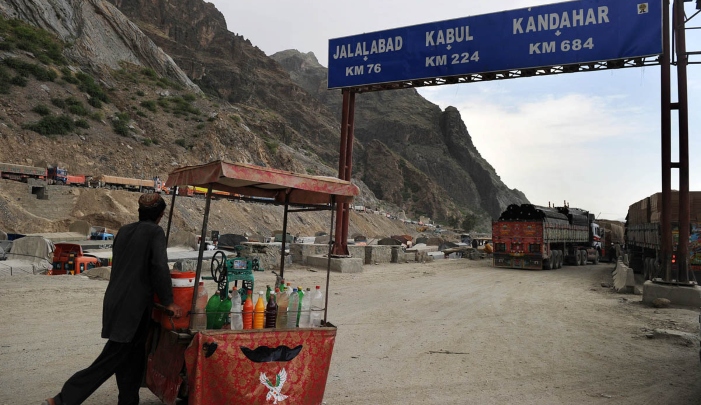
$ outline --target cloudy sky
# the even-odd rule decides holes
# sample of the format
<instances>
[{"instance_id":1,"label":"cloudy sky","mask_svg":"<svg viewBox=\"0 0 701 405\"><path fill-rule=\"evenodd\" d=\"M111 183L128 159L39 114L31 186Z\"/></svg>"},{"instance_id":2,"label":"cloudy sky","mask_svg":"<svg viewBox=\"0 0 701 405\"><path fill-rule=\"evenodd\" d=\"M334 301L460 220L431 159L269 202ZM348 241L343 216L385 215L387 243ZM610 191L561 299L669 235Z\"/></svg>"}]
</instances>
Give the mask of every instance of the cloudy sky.
<instances>
[{"instance_id":1,"label":"cloudy sky","mask_svg":"<svg viewBox=\"0 0 701 405\"><path fill-rule=\"evenodd\" d=\"M567 201L570 205L586 209L606 219L623 219L629 205L661 190L660 113L660 67L646 67L433 87L420 89L420 94L442 108L453 106L458 108L476 147L484 158L492 164L506 185L523 191L532 203L542 205ZM304 2L271 0L209 0L225 15L229 31L242 35L268 55L288 49L314 53L321 64L328 67L328 39L431 22L498 12L558 2L545 0L500 0L480 1L436 0L357 0L350 2L333 0ZM701 127L701 103L701 65L689 65L690 190L701 189ZM688 51L701 51L701 29L687 33ZM678 161L677 120L673 112L672 161ZM677 101L676 81L673 67L672 102ZM678 175L672 170L672 188L678 190ZM686 3L686 11L689 16L695 12L694 3ZM691 26L701 26L700 15L691 21Z\"/></svg>"}]
</instances>

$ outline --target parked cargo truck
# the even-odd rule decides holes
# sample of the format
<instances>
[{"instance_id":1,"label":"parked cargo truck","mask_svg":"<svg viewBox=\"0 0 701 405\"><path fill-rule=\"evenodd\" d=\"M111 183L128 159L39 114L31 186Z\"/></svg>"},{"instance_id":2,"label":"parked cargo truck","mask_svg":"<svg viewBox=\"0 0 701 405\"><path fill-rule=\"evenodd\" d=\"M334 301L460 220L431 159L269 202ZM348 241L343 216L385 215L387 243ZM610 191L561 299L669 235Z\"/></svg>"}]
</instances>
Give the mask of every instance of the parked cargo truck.
<instances>
[{"instance_id":1,"label":"parked cargo truck","mask_svg":"<svg viewBox=\"0 0 701 405\"><path fill-rule=\"evenodd\" d=\"M17 181L27 182L27 179L31 178L44 180L47 176L47 169L45 168L5 163L0 163L0 178L4 178Z\"/></svg>"},{"instance_id":2,"label":"parked cargo truck","mask_svg":"<svg viewBox=\"0 0 701 405\"><path fill-rule=\"evenodd\" d=\"M662 193L656 193L629 206L628 214L626 218L625 240L630 266L636 273L642 273L646 280L663 276L659 274L661 266L661 230L660 223L662 204ZM689 192L690 208L690 214L688 250L689 255L688 262L691 273L690 277L701 274L701 191ZM679 195L678 191L672 191L671 200L672 252L672 272L677 273L676 260L679 239Z\"/></svg>"},{"instance_id":3,"label":"parked cargo truck","mask_svg":"<svg viewBox=\"0 0 701 405\"><path fill-rule=\"evenodd\" d=\"M625 223L620 221L599 219L597 222L600 227L604 229L604 234L601 246L601 258L610 262L616 260L621 252L625 242L624 237Z\"/></svg>"},{"instance_id":4,"label":"parked cargo truck","mask_svg":"<svg viewBox=\"0 0 701 405\"><path fill-rule=\"evenodd\" d=\"M73 175L69 174L67 169L58 167L51 167L47 169L47 176L50 181L54 184L64 185L79 186L85 186L88 179L85 175Z\"/></svg>"},{"instance_id":5,"label":"parked cargo truck","mask_svg":"<svg viewBox=\"0 0 701 405\"><path fill-rule=\"evenodd\" d=\"M105 175L100 175L92 179L91 179L89 183L91 187L136 191L142 192L147 191L161 192L163 184L161 180L157 177L151 180Z\"/></svg>"},{"instance_id":6,"label":"parked cargo truck","mask_svg":"<svg viewBox=\"0 0 701 405\"><path fill-rule=\"evenodd\" d=\"M493 222L492 233L494 266L501 267L538 270L559 268L564 264L584 265L589 261L598 264L601 254L601 242L604 230L595 222L595 216L587 211L568 207L545 207L528 204L517 205L513 203L503 212L498 220Z\"/></svg>"}]
</instances>

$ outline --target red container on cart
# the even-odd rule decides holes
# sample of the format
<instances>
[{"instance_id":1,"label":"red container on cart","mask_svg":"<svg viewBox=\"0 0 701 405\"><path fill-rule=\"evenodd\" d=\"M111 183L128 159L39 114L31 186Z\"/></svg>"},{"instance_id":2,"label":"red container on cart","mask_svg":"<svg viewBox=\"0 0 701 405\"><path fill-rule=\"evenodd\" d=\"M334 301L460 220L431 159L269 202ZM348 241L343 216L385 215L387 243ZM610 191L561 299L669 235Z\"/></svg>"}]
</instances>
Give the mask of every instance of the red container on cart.
<instances>
[{"instance_id":1,"label":"red container on cart","mask_svg":"<svg viewBox=\"0 0 701 405\"><path fill-rule=\"evenodd\" d=\"M189 394L188 401L189 405L208 405L217 404L238 405L261 404L317 405L322 403L336 334L336 327L273 329L224 331L207 330L197 333L185 351L185 361Z\"/></svg>"},{"instance_id":2,"label":"red container on cart","mask_svg":"<svg viewBox=\"0 0 701 405\"><path fill-rule=\"evenodd\" d=\"M172 324L171 319L168 315L162 314L160 321L161 325L167 329L188 329L190 319L189 312L191 308L195 282L196 272L191 272L171 271L171 275L173 296L173 302L179 306L182 310L182 316L179 318L172 317Z\"/></svg>"}]
</instances>

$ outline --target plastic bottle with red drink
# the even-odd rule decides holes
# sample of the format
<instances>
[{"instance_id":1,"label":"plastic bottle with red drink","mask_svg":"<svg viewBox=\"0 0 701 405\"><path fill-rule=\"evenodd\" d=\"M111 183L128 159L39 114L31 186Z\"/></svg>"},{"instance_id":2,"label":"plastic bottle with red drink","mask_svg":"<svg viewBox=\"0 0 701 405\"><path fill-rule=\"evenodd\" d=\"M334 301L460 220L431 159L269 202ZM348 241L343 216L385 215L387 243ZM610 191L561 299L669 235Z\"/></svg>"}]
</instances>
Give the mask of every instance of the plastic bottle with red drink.
<instances>
[{"instance_id":1,"label":"plastic bottle with red drink","mask_svg":"<svg viewBox=\"0 0 701 405\"><path fill-rule=\"evenodd\" d=\"M277 319L278 309L278 305L276 301L276 298L279 293L279 288L276 288L276 293L271 293L266 307L265 314L265 328L275 328Z\"/></svg>"},{"instance_id":2,"label":"plastic bottle with red drink","mask_svg":"<svg viewBox=\"0 0 701 405\"><path fill-rule=\"evenodd\" d=\"M246 330L253 329L253 320L254 306L252 300L252 291L248 290L246 299L243 305L243 329Z\"/></svg>"}]
</instances>

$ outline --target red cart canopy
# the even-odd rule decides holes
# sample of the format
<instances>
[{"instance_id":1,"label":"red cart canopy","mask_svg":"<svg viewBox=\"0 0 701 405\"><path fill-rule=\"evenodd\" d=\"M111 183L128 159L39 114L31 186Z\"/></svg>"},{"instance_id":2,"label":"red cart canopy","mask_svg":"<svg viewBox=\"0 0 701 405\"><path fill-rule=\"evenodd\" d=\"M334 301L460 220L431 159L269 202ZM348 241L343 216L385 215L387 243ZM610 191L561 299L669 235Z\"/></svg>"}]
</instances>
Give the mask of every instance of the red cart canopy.
<instances>
[{"instance_id":1,"label":"red cart canopy","mask_svg":"<svg viewBox=\"0 0 701 405\"><path fill-rule=\"evenodd\" d=\"M359 194L359 188L347 181L331 177L305 175L269 168L240 163L233 163L221 161L215 161L207 164L179 168L170 173L166 182L166 187L183 186L192 186L207 187L211 184L213 190L228 192L252 197L271 198L280 203L284 203L286 194L289 194L289 204L330 204L334 195L336 203L344 203L352 201L353 197Z\"/></svg>"}]
</instances>

